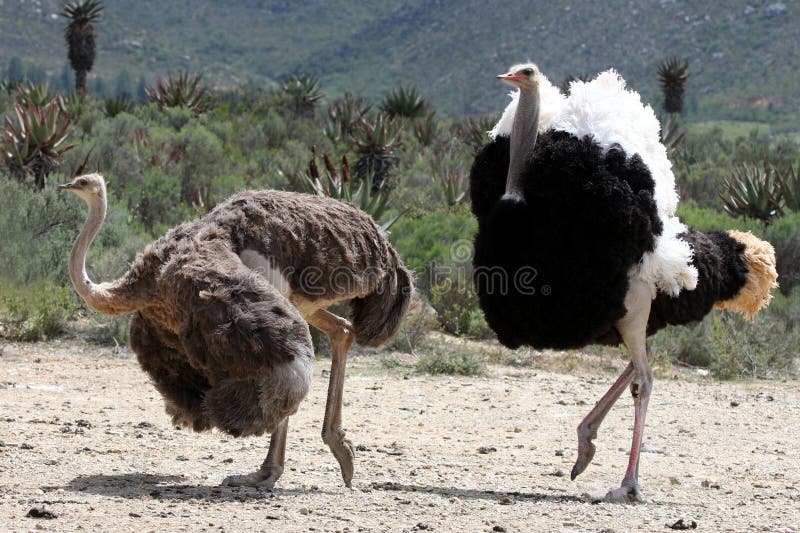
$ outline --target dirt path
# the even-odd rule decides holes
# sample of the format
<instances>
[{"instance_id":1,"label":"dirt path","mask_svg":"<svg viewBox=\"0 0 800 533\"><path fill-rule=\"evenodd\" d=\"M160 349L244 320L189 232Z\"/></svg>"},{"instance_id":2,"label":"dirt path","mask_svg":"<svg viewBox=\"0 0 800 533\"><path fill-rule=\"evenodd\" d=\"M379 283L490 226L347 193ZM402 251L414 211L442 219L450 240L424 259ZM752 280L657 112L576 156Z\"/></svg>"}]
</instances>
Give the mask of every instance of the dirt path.
<instances>
[{"instance_id":1,"label":"dirt path","mask_svg":"<svg viewBox=\"0 0 800 533\"><path fill-rule=\"evenodd\" d=\"M0 530L253 531L672 531L665 526L683 518L697 521L699 531L800 531L800 390L797 382L719 383L680 379L656 381L649 417L641 473L647 505L592 504L592 499L619 483L625 467L634 409L627 394L609 416L600 432L596 460L575 483L568 478L576 447L575 425L615 377L609 373L590 377L497 367L490 378L408 377L376 369L371 359L358 357L350 368L346 388L345 425L358 448L354 489L343 487L336 463L319 438L326 382L320 375L327 362L317 364L315 389L290 424L287 470L274 493L217 486L225 475L253 470L266 456L267 438L235 440L219 434L194 434L170 427L159 397L130 355L71 341L33 345L5 345L0 362ZM25 518L32 507L43 507L58 515L54 520Z\"/></svg>"}]
</instances>

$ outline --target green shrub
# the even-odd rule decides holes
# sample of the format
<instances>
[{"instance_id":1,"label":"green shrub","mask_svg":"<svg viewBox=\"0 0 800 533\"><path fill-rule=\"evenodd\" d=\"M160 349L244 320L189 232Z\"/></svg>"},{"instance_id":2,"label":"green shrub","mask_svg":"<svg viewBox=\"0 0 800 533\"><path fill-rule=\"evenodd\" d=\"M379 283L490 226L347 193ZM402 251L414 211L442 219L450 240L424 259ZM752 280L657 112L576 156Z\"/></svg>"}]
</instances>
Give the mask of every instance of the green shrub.
<instances>
[{"instance_id":1,"label":"green shrub","mask_svg":"<svg viewBox=\"0 0 800 533\"><path fill-rule=\"evenodd\" d=\"M449 347L436 347L431 352L421 355L414 369L419 373L435 375L439 374L469 376L479 376L486 374L486 363L481 357L470 351L466 350L461 350L455 351Z\"/></svg>"},{"instance_id":2,"label":"green shrub","mask_svg":"<svg viewBox=\"0 0 800 533\"><path fill-rule=\"evenodd\" d=\"M33 341L50 338L61 333L67 321L79 308L72 294L71 288L57 285L50 281L41 281L24 285L3 278L0 282L0 336L15 340L26 341Z\"/></svg>"},{"instance_id":3,"label":"green shrub","mask_svg":"<svg viewBox=\"0 0 800 533\"><path fill-rule=\"evenodd\" d=\"M478 304L478 298L473 288L471 281L458 277L445 279L431 288L431 304L436 311L438 320L445 332L455 335L464 335L474 338L491 338L493 333L486 323Z\"/></svg>"}]
</instances>

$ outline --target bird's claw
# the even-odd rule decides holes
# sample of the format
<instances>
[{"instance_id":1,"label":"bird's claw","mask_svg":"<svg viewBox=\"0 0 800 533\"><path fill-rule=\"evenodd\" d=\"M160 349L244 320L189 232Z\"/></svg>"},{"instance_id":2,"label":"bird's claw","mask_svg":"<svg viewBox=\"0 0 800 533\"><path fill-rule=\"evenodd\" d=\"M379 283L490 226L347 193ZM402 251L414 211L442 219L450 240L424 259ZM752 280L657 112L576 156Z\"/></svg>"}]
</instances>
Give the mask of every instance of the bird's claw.
<instances>
[{"instance_id":1,"label":"bird's claw","mask_svg":"<svg viewBox=\"0 0 800 533\"><path fill-rule=\"evenodd\" d=\"M273 489L275 484L283 472L283 467L277 465L273 465L249 474L239 475L232 475L225 478L222 482L222 486L236 487L243 486L254 487L267 490Z\"/></svg>"},{"instance_id":2,"label":"bird's claw","mask_svg":"<svg viewBox=\"0 0 800 533\"><path fill-rule=\"evenodd\" d=\"M342 477L345 485L349 488L352 486L352 480L354 473L354 448L352 442L345 438L345 432L340 429L331 433L330 438L325 439L326 442L340 465Z\"/></svg>"},{"instance_id":3,"label":"bird's claw","mask_svg":"<svg viewBox=\"0 0 800 533\"><path fill-rule=\"evenodd\" d=\"M638 483L628 484L624 483L619 488L615 489L609 490L604 499L606 502L613 503L644 503L645 501L639 486Z\"/></svg>"},{"instance_id":4,"label":"bird's claw","mask_svg":"<svg viewBox=\"0 0 800 533\"><path fill-rule=\"evenodd\" d=\"M578 457L571 471L571 480L575 480L577 476L581 474L586 469L593 458L597 447L589 440L585 441L579 440Z\"/></svg>"}]
</instances>

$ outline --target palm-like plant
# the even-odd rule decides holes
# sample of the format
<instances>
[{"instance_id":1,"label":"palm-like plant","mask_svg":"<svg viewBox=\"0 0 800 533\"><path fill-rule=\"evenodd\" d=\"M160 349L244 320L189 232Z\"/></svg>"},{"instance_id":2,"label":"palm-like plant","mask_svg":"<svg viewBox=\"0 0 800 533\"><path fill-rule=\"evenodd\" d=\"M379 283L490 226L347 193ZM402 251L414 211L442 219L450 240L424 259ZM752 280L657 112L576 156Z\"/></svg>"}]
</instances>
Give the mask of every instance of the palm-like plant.
<instances>
[{"instance_id":1,"label":"palm-like plant","mask_svg":"<svg viewBox=\"0 0 800 533\"><path fill-rule=\"evenodd\" d=\"M356 124L355 131L352 139L353 149L359 157L354 167L354 172L357 178L362 181L371 179L374 192L377 188L383 187L389 172L399 158L394 151L402 146L401 136L404 123L400 121L391 119L382 113L376 113L374 120L370 121L364 116Z\"/></svg>"},{"instance_id":2,"label":"palm-like plant","mask_svg":"<svg viewBox=\"0 0 800 533\"><path fill-rule=\"evenodd\" d=\"M172 107L181 107L189 109L198 115L206 110L210 103L207 93L207 89L202 85L202 75L191 76L187 71L182 71L176 74L170 73L166 79L159 79L154 87L146 87L146 93L149 100L158 104L159 108Z\"/></svg>"},{"instance_id":3,"label":"palm-like plant","mask_svg":"<svg viewBox=\"0 0 800 533\"><path fill-rule=\"evenodd\" d=\"M419 117L413 120L412 125L414 135L423 149L427 146L430 146L436 139L438 131L438 123L435 117L436 111L431 111L423 117Z\"/></svg>"},{"instance_id":4,"label":"palm-like plant","mask_svg":"<svg viewBox=\"0 0 800 533\"><path fill-rule=\"evenodd\" d=\"M125 94L119 96L106 98L104 101L104 111L107 117L112 118L123 112L130 113L134 110L134 102Z\"/></svg>"},{"instance_id":5,"label":"palm-like plant","mask_svg":"<svg viewBox=\"0 0 800 533\"><path fill-rule=\"evenodd\" d=\"M311 147L312 155L303 182L305 191L322 196L326 196L351 203L370 215L377 222L382 218L388 206L389 190L379 186L377 190L373 190L373 182L369 176L364 180L352 180L350 173L349 165L346 155L342 156L341 165L338 170L330 159L327 153L323 154L323 161L325 172L321 173L316 161L317 156L316 147ZM382 224L381 228L386 232L403 213Z\"/></svg>"},{"instance_id":6,"label":"palm-like plant","mask_svg":"<svg viewBox=\"0 0 800 533\"><path fill-rule=\"evenodd\" d=\"M720 194L724 210L733 217L741 217L757 219L768 225L781 211L780 198L776 183L774 170L766 163L750 165L746 162L734 168L732 176L724 180L725 193Z\"/></svg>"},{"instance_id":7,"label":"palm-like plant","mask_svg":"<svg viewBox=\"0 0 800 533\"><path fill-rule=\"evenodd\" d=\"M685 130L681 125L677 115L673 114L668 114L661 118L661 141L671 155L677 150L686 134Z\"/></svg>"},{"instance_id":8,"label":"palm-like plant","mask_svg":"<svg viewBox=\"0 0 800 533\"><path fill-rule=\"evenodd\" d=\"M56 97L43 107L37 106L30 101L26 106L16 101L13 106L17 121L8 116L5 117L5 125L0 139L3 161L20 182L24 181L28 175L33 175L35 189L40 190L44 188L47 176L60 165L62 154L75 146L65 144L70 134L69 127L71 122L70 117L61 111L61 104Z\"/></svg>"},{"instance_id":9,"label":"palm-like plant","mask_svg":"<svg viewBox=\"0 0 800 533\"><path fill-rule=\"evenodd\" d=\"M499 115L485 115L476 117L468 117L456 125L456 135L466 144L472 147L475 153L490 140L488 133L494 126L499 118Z\"/></svg>"},{"instance_id":10,"label":"palm-like plant","mask_svg":"<svg viewBox=\"0 0 800 533\"><path fill-rule=\"evenodd\" d=\"M325 134L335 143L353 136L355 124L369 113L371 107L362 97L353 97L350 93L346 93L343 97L332 102L328 108L328 121L325 127Z\"/></svg>"},{"instance_id":11,"label":"palm-like plant","mask_svg":"<svg viewBox=\"0 0 800 533\"><path fill-rule=\"evenodd\" d=\"M27 107L29 103L39 107L43 107L53 100L54 95L47 84L35 84L31 82L25 83L17 83L15 90L15 100L25 107Z\"/></svg>"},{"instance_id":12,"label":"palm-like plant","mask_svg":"<svg viewBox=\"0 0 800 533\"><path fill-rule=\"evenodd\" d=\"M800 212L800 161L797 166L789 165L782 169L775 169L778 190L782 201L785 208L795 212Z\"/></svg>"},{"instance_id":13,"label":"palm-like plant","mask_svg":"<svg viewBox=\"0 0 800 533\"><path fill-rule=\"evenodd\" d=\"M95 35L95 30L92 23L97 21L101 16L103 9L102 2L95 0L79 0L63 4L61 15L70 20L65 30L65 36L68 47L68 56L70 64L75 72L75 88L77 92L82 94L86 92L86 80L87 74L92 68L94 63L96 50Z\"/></svg>"},{"instance_id":14,"label":"palm-like plant","mask_svg":"<svg viewBox=\"0 0 800 533\"><path fill-rule=\"evenodd\" d=\"M291 75L284 80L282 84L281 90L287 101L288 106L296 116L306 118L313 117L316 109L323 101L324 95L320 87L320 82L318 78L311 76L303 75L297 76Z\"/></svg>"},{"instance_id":15,"label":"palm-like plant","mask_svg":"<svg viewBox=\"0 0 800 533\"><path fill-rule=\"evenodd\" d=\"M420 118L426 115L428 111L428 107L426 101L418 93L415 87L405 88L401 87L392 90L389 94L386 95L380 107L381 111L390 117Z\"/></svg>"},{"instance_id":16,"label":"palm-like plant","mask_svg":"<svg viewBox=\"0 0 800 533\"><path fill-rule=\"evenodd\" d=\"M658 66L658 77L664 97L664 110L668 113L681 113L683 109L683 102L685 86L689 76L688 69L688 61L673 57L665 60Z\"/></svg>"}]
</instances>

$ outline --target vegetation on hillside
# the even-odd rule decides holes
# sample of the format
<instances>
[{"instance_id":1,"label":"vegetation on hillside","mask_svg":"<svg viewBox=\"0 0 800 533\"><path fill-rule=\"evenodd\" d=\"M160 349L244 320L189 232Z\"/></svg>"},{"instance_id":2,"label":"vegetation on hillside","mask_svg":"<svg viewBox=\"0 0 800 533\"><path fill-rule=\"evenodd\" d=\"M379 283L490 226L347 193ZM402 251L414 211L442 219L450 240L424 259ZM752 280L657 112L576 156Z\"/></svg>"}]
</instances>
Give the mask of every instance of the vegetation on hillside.
<instances>
[{"instance_id":1,"label":"vegetation on hillside","mask_svg":"<svg viewBox=\"0 0 800 533\"><path fill-rule=\"evenodd\" d=\"M53 182L65 180L78 168L101 169L109 184L110 217L89 254L90 275L97 280L111 279L124 272L136 252L176 224L205 213L234 191L258 188L288 189L335 197L357 204L390 231L390 238L415 274L420 299L393 346L421 354L420 372L483 373L482 361L425 340L431 328L464 338L492 339L472 289L471 255L476 223L468 208L467 177L476 149L488 140L486 133L497 117L481 115L454 120L439 113L423 91L399 84L376 106L367 97L346 93L339 98L327 94L319 78L305 75L289 76L280 84L263 86L253 83L226 89L213 88L200 76L183 69L143 88L144 96L108 98L101 92L70 93L9 77L0 92L0 147L0 337L30 340L60 334L69 319L88 312L69 287L66 258L84 218L84 205L54 190ZM698 128L680 118L677 93L685 94L687 71L679 59L662 67L665 109L663 138L673 162L682 202L678 215L689 224L701 229L724 228L750 230L775 244L782 292L773 305L752 324L722 312L693 327L667 329L654 338L654 347L663 362L711 368L720 378L744 375L766 377L793 371L800 334L800 146L797 139L756 130L744 135L729 135L719 127ZM101 318L105 338L125 339L125 320Z\"/></svg>"}]
</instances>

